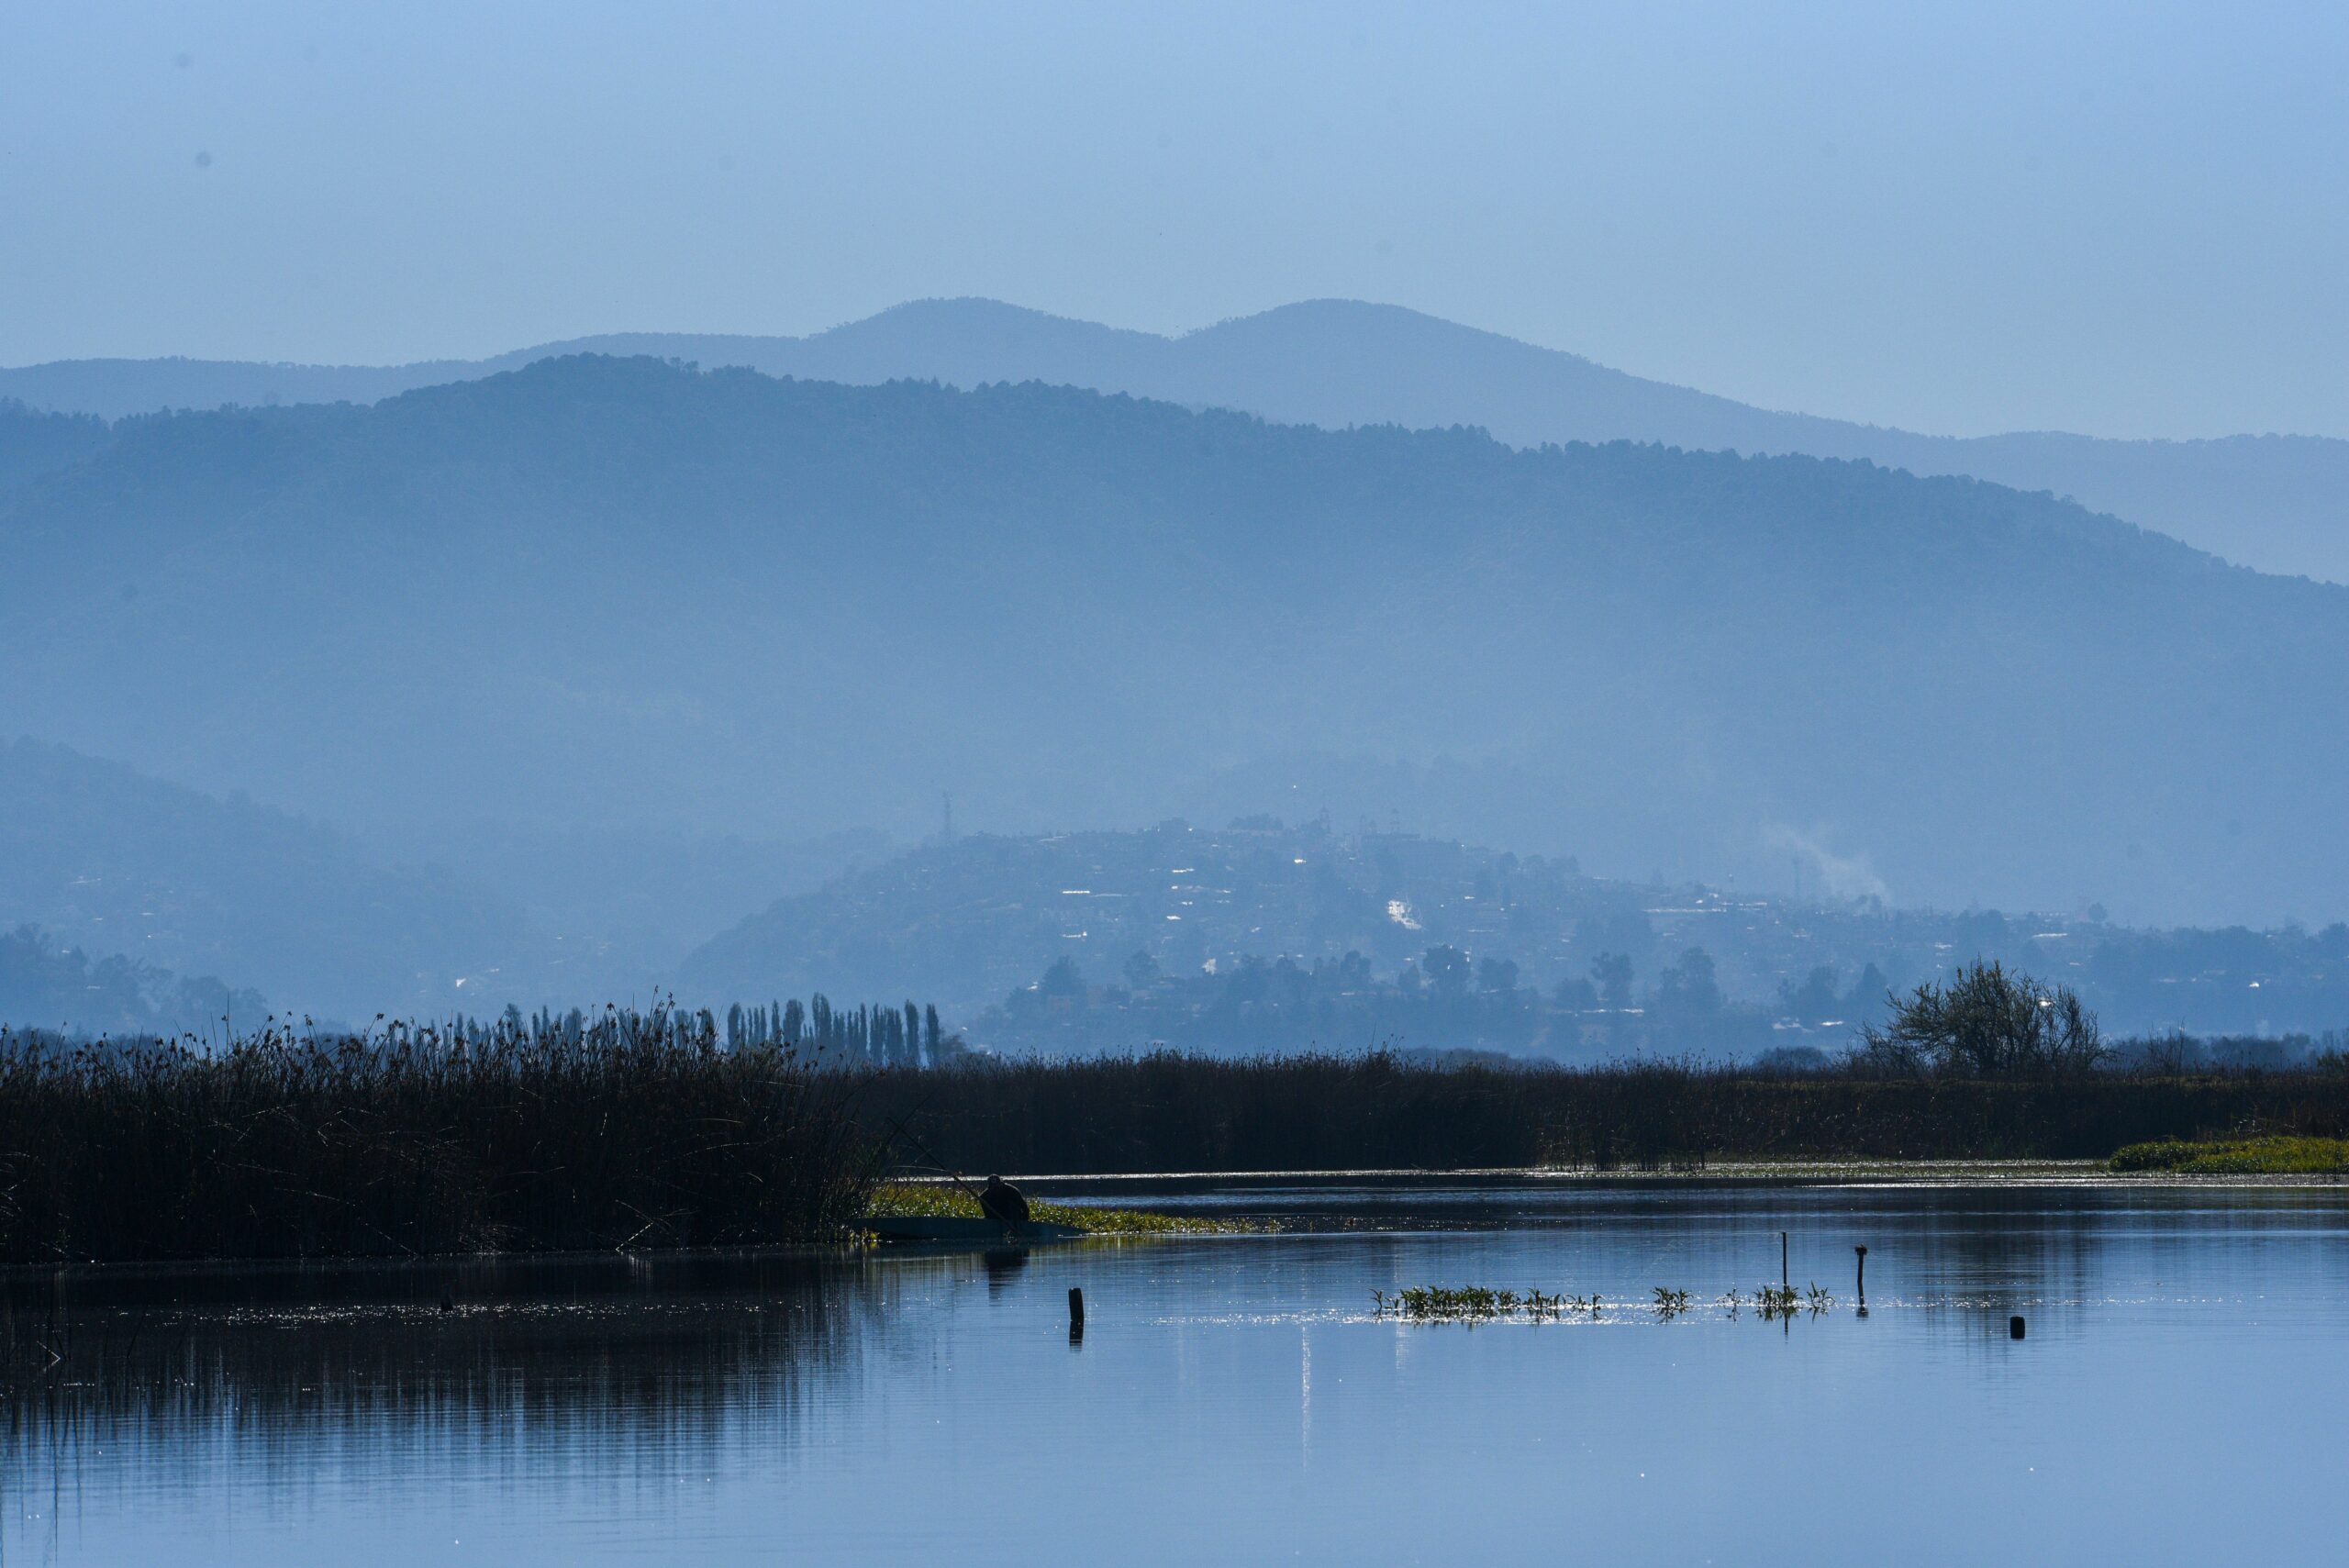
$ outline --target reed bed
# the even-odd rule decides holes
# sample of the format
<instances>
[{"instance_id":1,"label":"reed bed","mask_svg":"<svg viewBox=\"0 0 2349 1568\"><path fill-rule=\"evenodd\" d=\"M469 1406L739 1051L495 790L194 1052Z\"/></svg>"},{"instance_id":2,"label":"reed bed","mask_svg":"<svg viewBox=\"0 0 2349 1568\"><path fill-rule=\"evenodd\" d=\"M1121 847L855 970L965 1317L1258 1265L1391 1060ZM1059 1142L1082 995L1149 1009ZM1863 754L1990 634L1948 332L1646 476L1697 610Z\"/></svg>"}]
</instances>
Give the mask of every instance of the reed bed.
<instances>
[{"instance_id":1,"label":"reed bed","mask_svg":"<svg viewBox=\"0 0 2349 1568\"><path fill-rule=\"evenodd\" d=\"M0 1032L0 1261L7 1263L418 1255L452 1252L762 1244L841 1236L863 1210L882 1151L852 1115L853 1080L811 1070L785 1051L725 1051L707 1018L659 1008L644 1013L613 1011L570 1031L392 1027L364 1035L315 1036L274 1028L216 1051L167 1042L71 1044Z\"/></svg>"},{"instance_id":2,"label":"reed bed","mask_svg":"<svg viewBox=\"0 0 2349 1568\"><path fill-rule=\"evenodd\" d=\"M710 1014L652 1011L326 1035L273 1028L218 1050L169 1041L76 1043L0 1031L0 1263L338 1257L763 1244L852 1235L888 1161L918 1159L929 1168L1046 1173L1506 1167L1698 1168L1713 1157L1855 1160L2105 1158L2124 1145L2272 1136L2336 1140L2349 1133L2349 1073L2079 1075L2023 1079L1768 1074L1683 1062L1641 1062L1599 1069L1421 1062L1385 1053L1233 1060L1171 1054L1061 1062L970 1060L941 1067L816 1064L783 1045L728 1043ZM1122 1228L1180 1231L1186 1223L1161 1217Z\"/></svg>"},{"instance_id":3,"label":"reed bed","mask_svg":"<svg viewBox=\"0 0 2349 1568\"><path fill-rule=\"evenodd\" d=\"M1674 1061L1580 1070L1536 1065L1437 1065L1384 1053L1226 1059L1165 1053L1063 1062L977 1060L934 1072L877 1073L863 1092L867 1113L911 1130L939 1160L962 1169L1052 1173L1575 1166L1605 1169L1700 1168L1708 1159L2102 1159L2127 1143L2274 1132L2317 1138L2349 1135L2349 1073L2312 1072L2157 1076L2104 1072L2041 1078L1893 1077L1851 1073L1787 1076Z\"/></svg>"}]
</instances>

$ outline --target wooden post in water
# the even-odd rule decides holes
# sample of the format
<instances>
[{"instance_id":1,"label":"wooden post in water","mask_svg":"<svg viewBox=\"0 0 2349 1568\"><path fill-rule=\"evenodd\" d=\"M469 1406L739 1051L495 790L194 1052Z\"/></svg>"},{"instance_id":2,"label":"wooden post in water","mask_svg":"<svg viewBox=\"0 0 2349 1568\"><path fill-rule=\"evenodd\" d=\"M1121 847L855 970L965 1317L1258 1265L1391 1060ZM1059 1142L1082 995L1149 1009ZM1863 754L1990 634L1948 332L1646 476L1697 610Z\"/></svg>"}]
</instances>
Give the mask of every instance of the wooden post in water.
<instances>
[{"instance_id":1,"label":"wooden post in water","mask_svg":"<svg viewBox=\"0 0 2349 1568\"><path fill-rule=\"evenodd\" d=\"M1865 1262L1868 1249L1865 1245L1859 1245L1854 1248L1857 1259L1857 1271L1856 1288L1860 1305L1865 1307Z\"/></svg>"},{"instance_id":2,"label":"wooden post in water","mask_svg":"<svg viewBox=\"0 0 2349 1568\"><path fill-rule=\"evenodd\" d=\"M1782 1231L1781 1235L1782 1248L1782 1288L1790 1289L1790 1280L1788 1274L1787 1232Z\"/></svg>"},{"instance_id":3,"label":"wooden post in water","mask_svg":"<svg viewBox=\"0 0 2349 1568\"><path fill-rule=\"evenodd\" d=\"M2020 1315L2014 1315L2009 1318L2009 1335L2011 1340L2020 1340L2025 1339L2025 1318Z\"/></svg>"},{"instance_id":4,"label":"wooden post in water","mask_svg":"<svg viewBox=\"0 0 2349 1568\"><path fill-rule=\"evenodd\" d=\"M1081 1337L1085 1323L1085 1306L1081 1288L1073 1286L1068 1292L1068 1301L1071 1335L1073 1339Z\"/></svg>"}]
</instances>

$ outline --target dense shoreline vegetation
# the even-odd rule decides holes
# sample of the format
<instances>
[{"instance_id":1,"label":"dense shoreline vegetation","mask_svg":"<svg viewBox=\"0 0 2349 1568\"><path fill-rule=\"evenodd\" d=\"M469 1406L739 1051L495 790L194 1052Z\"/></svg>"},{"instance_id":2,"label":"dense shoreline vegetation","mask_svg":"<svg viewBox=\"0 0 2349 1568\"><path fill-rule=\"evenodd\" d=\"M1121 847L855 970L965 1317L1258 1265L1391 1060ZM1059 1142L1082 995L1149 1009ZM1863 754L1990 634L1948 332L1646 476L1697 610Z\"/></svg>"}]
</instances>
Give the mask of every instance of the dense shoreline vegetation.
<instances>
[{"instance_id":1,"label":"dense shoreline vegetation","mask_svg":"<svg viewBox=\"0 0 2349 1568\"><path fill-rule=\"evenodd\" d=\"M837 1237L863 1211L881 1151L850 1112L854 1080L769 1048L726 1050L710 1018L657 1008L643 1014L610 1011L573 1029L536 1030L507 1022L475 1029L391 1026L366 1035L315 1036L273 1027L214 1052L171 1041L66 1043L50 1037L0 1033L0 1263L336 1257L769 1243Z\"/></svg>"},{"instance_id":2,"label":"dense shoreline vegetation","mask_svg":"<svg viewBox=\"0 0 2349 1568\"><path fill-rule=\"evenodd\" d=\"M933 1074L878 1073L863 1086L861 1112L904 1125L941 1161L963 1168L1074 1174L1133 1172L1505 1168L1693 1169L1718 1159L2104 1159L2124 1145L2167 1139L2196 1140L2259 1131L2332 1137L2349 1135L2349 1072L2231 1070L2180 1075L2134 1071L2010 1079L1886 1075L1859 1063L1826 1072L1776 1074L1685 1062L1628 1062L1593 1070L1475 1061L1455 1064L1375 1052L1355 1057L1300 1056L1237 1061L1167 1053L1056 1062L978 1060Z\"/></svg>"},{"instance_id":3,"label":"dense shoreline vegetation","mask_svg":"<svg viewBox=\"0 0 2349 1568\"><path fill-rule=\"evenodd\" d=\"M767 1244L847 1240L868 1212L962 1212L963 1194L882 1184L890 1169L1040 1173L1562 1167L1700 1171L1710 1160L2109 1159L2111 1168L2193 1173L2333 1173L2349 1167L2349 1066L2331 1054L2300 1070L2182 1070L2186 1051L2110 1048L2076 995L1989 964L1915 989L1838 1062L1805 1070L1648 1058L1589 1069L1459 1055L1137 1056L1012 1061L966 1051L917 1005L837 1009L822 998L713 1014L673 1008L381 1026L364 1034L306 1032L273 1024L216 1051L196 1040L80 1041L0 1030L0 1263L347 1257ZM1180 1226L1090 1216L1089 1228L1156 1234Z\"/></svg>"},{"instance_id":4,"label":"dense shoreline vegetation","mask_svg":"<svg viewBox=\"0 0 2349 1568\"><path fill-rule=\"evenodd\" d=\"M2310 1071L2183 1073L2184 1049L2114 1048L2072 989L1978 962L1886 1000L1887 1021L1864 1028L1847 1055L1801 1069L1652 1059L1586 1070L1475 1059L1446 1067L1382 1053L1225 1061L1179 1055L974 1067L889 1113L951 1161L982 1149L992 1162L1039 1172L1514 1166L1698 1167L1714 1156L1905 1159L2104 1157L2120 1146L2254 1133L2338 1137L2349 1124L2349 1073L2333 1055ZM881 1082L872 1096L885 1106L895 1083Z\"/></svg>"}]
</instances>

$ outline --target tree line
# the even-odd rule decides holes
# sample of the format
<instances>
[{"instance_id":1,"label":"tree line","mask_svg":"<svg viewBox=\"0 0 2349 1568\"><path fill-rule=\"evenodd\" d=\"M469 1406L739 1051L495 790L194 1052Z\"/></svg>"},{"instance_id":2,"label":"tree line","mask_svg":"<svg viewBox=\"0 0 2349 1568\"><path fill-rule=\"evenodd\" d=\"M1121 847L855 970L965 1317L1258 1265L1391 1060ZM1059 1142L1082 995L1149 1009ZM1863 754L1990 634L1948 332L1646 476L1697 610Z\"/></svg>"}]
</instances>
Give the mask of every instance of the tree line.
<instances>
[{"instance_id":1,"label":"tree line","mask_svg":"<svg viewBox=\"0 0 2349 1568\"><path fill-rule=\"evenodd\" d=\"M962 1037L944 1033L936 1004L918 1005L908 998L901 1006L869 1003L852 1009L838 1008L825 995L817 992L804 1004L796 998L747 1007L737 1002L726 1014L724 1037L729 1049L785 1049L810 1052L819 1064L863 1064L879 1067L940 1066L966 1051Z\"/></svg>"}]
</instances>

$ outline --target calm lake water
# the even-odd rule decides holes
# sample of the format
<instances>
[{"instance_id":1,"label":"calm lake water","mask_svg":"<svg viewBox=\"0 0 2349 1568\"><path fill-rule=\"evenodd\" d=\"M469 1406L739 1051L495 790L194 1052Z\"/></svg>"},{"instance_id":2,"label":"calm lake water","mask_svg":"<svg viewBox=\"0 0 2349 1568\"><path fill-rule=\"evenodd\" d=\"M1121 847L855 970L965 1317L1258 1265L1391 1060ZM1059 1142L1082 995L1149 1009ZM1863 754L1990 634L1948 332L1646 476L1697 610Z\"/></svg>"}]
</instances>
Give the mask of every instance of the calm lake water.
<instances>
[{"instance_id":1,"label":"calm lake water","mask_svg":"<svg viewBox=\"0 0 2349 1568\"><path fill-rule=\"evenodd\" d=\"M2333 1560L2349 1521L2349 1194L2338 1189L1742 1187L1516 1184L1159 1193L1161 1200L1282 1218L1285 1233L1001 1253L804 1254L18 1280L9 1289L12 1398L0 1414L0 1548L8 1564L830 1563L2136 1562ZM1403 1324L1370 1316L1372 1291L1432 1282L1601 1294L1606 1308L1546 1323ZM1832 1308L1775 1324L1716 1300L1776 1280L1785 1229L1795 1283L1830 1287ZM1645 1305L1657 1284L1691 1291L1697 1309L1665 1322ZM1867 1244L1867 1316L1853 1298L1854 1246ZM1081 1344L1068 1334L1069 1287L1089 1307Z\"/></svg>"}]
</instances>

